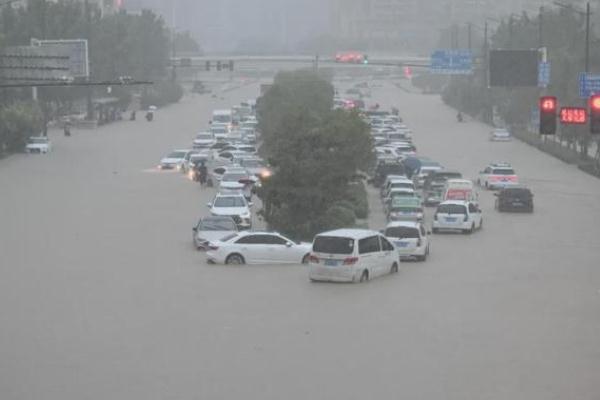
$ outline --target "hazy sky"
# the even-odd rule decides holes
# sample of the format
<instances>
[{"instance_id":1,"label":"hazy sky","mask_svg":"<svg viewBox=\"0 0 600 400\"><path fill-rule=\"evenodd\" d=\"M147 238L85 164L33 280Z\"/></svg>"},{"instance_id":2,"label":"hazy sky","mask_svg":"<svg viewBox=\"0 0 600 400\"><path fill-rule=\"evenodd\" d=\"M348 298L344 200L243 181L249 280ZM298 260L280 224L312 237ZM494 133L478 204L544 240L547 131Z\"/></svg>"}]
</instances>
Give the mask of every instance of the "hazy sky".
<instances>
[{"instance_id":1,"label":"hazy sky","mask_svg":"<svg viewBox=\"0 0 600 400\"><path fill-rule=\"evenodd\" d=\"M176 27L181 30L190 30L207 51L225 51L235 49L241 41L257 39L280 45L293 45L308 36L326 31L329 18L328 1L324 0L129 0L125 0L125 6L133 8L142 5L161 10L167 21L171 25L171 12L174 11Z\"/></svg>"}]
</instances>

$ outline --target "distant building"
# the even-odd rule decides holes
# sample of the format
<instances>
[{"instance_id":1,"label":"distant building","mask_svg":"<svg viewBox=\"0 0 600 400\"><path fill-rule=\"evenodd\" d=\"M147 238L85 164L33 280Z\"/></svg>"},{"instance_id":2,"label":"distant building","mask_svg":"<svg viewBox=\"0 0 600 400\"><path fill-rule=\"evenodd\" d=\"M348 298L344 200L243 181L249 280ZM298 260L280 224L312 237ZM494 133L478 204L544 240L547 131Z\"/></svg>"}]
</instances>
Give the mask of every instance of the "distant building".
<instances>
[{"instance_id":1,"label":"distant building","mask_svg":"<svg viewBox=\"0 0 600 400\"><path fill-rule=\"evenodd\" d=\"M502 18L514 13L519 15L524 11L531 15L536 15L544 0L440 0L434 1L412 0L331 0L332 33L338 37L368 43L370 47L378 48L410 48L429 47L437 41L441 30L455 24L463 24L467 22L483 25L486 17Z\"/></svg>"}]
</instances>

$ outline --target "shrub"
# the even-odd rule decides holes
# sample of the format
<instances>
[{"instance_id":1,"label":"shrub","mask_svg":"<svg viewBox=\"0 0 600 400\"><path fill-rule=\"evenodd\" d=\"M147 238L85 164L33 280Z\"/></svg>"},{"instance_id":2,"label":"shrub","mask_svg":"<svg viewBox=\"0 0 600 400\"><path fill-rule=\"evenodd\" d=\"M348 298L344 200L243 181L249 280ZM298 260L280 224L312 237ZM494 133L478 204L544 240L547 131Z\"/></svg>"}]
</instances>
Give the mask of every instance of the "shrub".
<instances>
[{"instance_id":1,"label":"shrub","mask_svg":"<svg viewBox=\"0 0 600 400\"><path fill-rule=\"evenodd\" d=\"M348 191L347 200L351 205L354 212L357 218L362 219L366 219L369 213L368 194L365 186L363 182L359 181L350 185Z\"/></svg>"},{"instance_id":2,"label":"shrub","mask_svg":"<svg viewBox=\"0 0 600 400\"><path fill-rule=\"evenodd\" d=\"M144 109L151 105L159 107L165 106L165 105L178 102L183 97L183 90L182 86L175 82L167 81L156 82L154 86L148 89L142 94L141 103L142 108Z\"/></svg>"}]
</instances>

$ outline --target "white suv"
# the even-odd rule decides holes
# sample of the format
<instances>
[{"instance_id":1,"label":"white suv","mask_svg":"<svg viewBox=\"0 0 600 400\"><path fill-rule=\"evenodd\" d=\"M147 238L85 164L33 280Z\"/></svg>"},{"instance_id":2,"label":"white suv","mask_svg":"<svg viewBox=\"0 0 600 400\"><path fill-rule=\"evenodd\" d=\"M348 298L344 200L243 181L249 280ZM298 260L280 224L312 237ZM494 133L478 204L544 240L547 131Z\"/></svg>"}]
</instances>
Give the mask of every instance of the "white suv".
<instances>
[{"instance_id":1,"label":"white suv","mask_svg":"<svg viewBox=\"0 0 600 400\"><path fill-rule=\"evenodd\" d=\"M486 167L483 171L480 172L478 180L478 184L485 187L487 189L501 189L509 186L513 186L519 184L518 178L512 166L508 163L492 163Z\"/></svg>"},{"instance_id":2,"label":"white suv","mask_svg":"<svg viewBox=\"0 0 600 400\"><path fill-rule=\"evenodd\" d=\"M250 229L252 226L252 217L250 209L253 204L247 201L245 197L242 193L218 193L215 197L213 201L208 203L207 205L210 209L211 214L217 216L228 216L232 217L239 229Z\"/></svg>"},{"instance_id":3,"label":"white suv","mask_svg":"<svg viewBox=\"0 0 600 400\"><path fill-rule=\"evenodd\" d=\"M309 280L314 281L363 282L375 277L398 271L399 255L397 250L390 241L381 234L375 231L359 229L341 229L318 234L314 239L309 260Z\"/></svg>"},{"instance_id":4,"label":"white suv","mask_svg":"<svg viewBox=\"0 0 600 400\"><path fill-rule=\"evenodd\" d=\"M52 145L48 138L48 137L41 136L39 137L30 137L27 142L25 149L26 152L29 153L46 154L50 152L52 148Z\"/></svg>"},{"instance_id":5,"label":"white suv","mask_svg":"<svg viewBox=\"0 0 600 400\"><path fill-rule=\"evenodd\" d=\"M399 253L400 259L408 259L413 258L419 261L425 261L430 252L429 234L421 222L413 221L399 221L395 222L390 222L387 226L384 232L385 236L395 245Z\"/></svg>"},{"instance_id":6,"label":"white suv","mask_svg":"<svg viewBox=\"0 0 600 400\"><path fill-rule=\"evenodd\" d=\"M469 201L450 200L452 201L445 201L439 204L433 218L433 233L437 233L441 230L459 230L465 233L472 233L477 229L481 229L483 225L482 213L477 204Z\"/></svg>"}]
</instances>

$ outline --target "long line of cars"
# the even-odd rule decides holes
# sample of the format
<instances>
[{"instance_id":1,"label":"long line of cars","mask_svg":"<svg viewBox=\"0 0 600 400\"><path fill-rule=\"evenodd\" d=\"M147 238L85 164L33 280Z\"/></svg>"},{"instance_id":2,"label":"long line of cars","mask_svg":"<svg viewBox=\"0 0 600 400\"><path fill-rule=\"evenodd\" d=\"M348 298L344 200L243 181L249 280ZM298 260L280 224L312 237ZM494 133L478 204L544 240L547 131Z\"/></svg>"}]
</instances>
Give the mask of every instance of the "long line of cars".
<instances>
[{"instance_id":1,"label":"long line of cars","mask_svg":"<svg viewBox=\"0 0 600 400\"><path fill-rule=\"evenodd\" d=\"M378 163L372 174L371 182L379 189L388 223L379 236L374 231L340 230L321 234L316 237L313 246L309 276L311 280L344 281L361 281L386 273L393 273L398 270L396 261L410 258L425 262L431 248L431 234L443 231L456 231L471 233L483 227L483 216L474 182L464 178L461 172L447 169L439 163L423 156L419 156L412 142L412 133L399 117L388 111L372 110L365 113L365 121L370 125ZM505 162L497 162L489 165L480 172L477 183L480 187L490 190L497 190L495 206L498 211L519 210L533 212L533 196L529 189L519 184L518 178L510 164ZM425 226L425 209L434 206L430 231ZM393 244L396 254L390 258L389 243Z\"/></svg>"},{"instance_id":2,"label":"long line of cars","mask_svg":"<svg viewBox=\"0 0 600 400\"><path fill-rule=\"evenodd\" d=\"M221 126L229 123L228 112L220 111L214 113L210 131L198 134L194 140L194 149L188 154L176 154L182 160L179 169L193 171L192 160L201 159L211 163L212 176L219 182L219 189L213 201L209 203L210 215L202 218L194 228L194 243L197 248L207 250L206 255L208 263L236 264L277 263L309 263L309 280L314 281L333 281L362 282L381 275L398 271L400 261L411 259L425 262L431 251L431 234L443 231L459 231L470 234L483 227L483 218L475 183L467 179L458 171L447 169L440 163L418 154L412 132L396 112L371 109L363 112L364 120L370 125L377 162L369 180L379 188L384 211L388 221L381 231L350 228L316 234L312 243L297 242L276 232L252 231L252 191L247 189L261 183L256 177L265 171L265 164L255 154L257 145L255 128L248 137L245 133L231 133L233 128ZM518 184L518 179L509 163L492 163L481 171L476 183L487 189L502 189L497 194L496 207L500 212L521 206L527 211L533 211L532 195L528 189ZM247 115L240 123L256 127L256 117ZM434 207L430 225L426 225L427 207ZM337 99L336 107L347 108L350 102ZM215 138L215 134L225 129L227 136Z\"/></svg>"}]
</instances>

